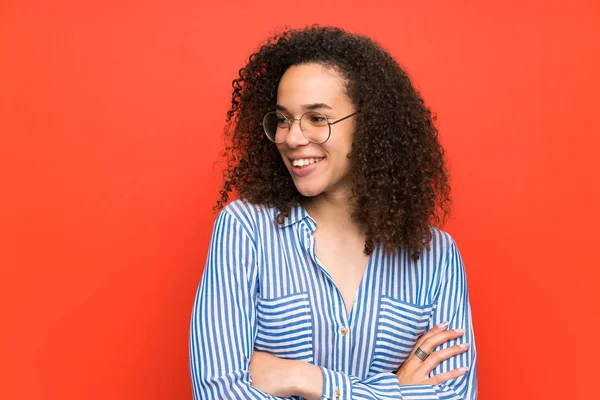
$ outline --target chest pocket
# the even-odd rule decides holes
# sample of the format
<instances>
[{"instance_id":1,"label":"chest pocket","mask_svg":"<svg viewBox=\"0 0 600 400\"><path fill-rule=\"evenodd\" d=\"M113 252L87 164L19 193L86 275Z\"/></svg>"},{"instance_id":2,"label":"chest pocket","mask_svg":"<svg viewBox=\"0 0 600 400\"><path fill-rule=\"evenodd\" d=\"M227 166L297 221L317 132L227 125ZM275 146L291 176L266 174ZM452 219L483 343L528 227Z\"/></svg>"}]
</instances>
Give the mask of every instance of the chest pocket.
<instances>
[{"instance_id":1,"label":"chest pocket","mask_svg":"<svg viewBox=\"0 0 600 400\"><path fill-rule=\"evenodd\" d=\"M312 314L307 293L299 293L273 299L257 298L257 334L254 347L258 350L268 352L280 358L305 361L311 363L313 362L313 348L312 344L313 328Z\"/></svg>"},{"instance_id":2,"label":"chest pocket","mask_svg":"<svg viewBox=\"0 0 600 400\"><path fill-rule=\"evenodd\" d=\"M406 360L417 340L426 330L434 305L422 306L409 303L386 296L381 297L375 351L371 366L371 373L389 372L395 370Z\"/></svg>"}]
</instances>

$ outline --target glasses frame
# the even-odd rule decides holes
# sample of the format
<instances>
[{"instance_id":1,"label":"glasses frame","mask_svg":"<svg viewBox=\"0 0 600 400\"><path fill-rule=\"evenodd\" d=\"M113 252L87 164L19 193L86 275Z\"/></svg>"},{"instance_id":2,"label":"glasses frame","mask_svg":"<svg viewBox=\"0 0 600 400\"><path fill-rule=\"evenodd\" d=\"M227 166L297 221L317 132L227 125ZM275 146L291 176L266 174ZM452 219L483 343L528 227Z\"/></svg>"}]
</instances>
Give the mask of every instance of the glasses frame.
<instances>
[{"instance_id":1,"label":"glasses frame","mask_svg":"<svg viewBox=\"0 0 600 400\"><path fill-rule=\"evenodd\" d=\"M264 132L268 139L272 142L276 144L280 144L285 142L285 140L282 142L277 142L270 138L265 127L265 120L268 115L273 113L282 115L286 121L288 125L288 135L291 130L294 121L299 121L300 126L303 137L311 143L316 144L322 144L328 141L331 135L331 126L343 121L353 116L362 110L358 110L353 113L346 116L338 119L334 121L330 121L328 117L321 113L317 111L312 110L306 112L302 114L300 118L289 118L279 111L271 111L265 114L261 123ZM321 142L316 142L311 140L305 135L304 130L306 130L302 127L301 120L305 115L310 113L316 113L322 115L325 119L328 125L328 134L327 139Z\"/></svg>"}]
</instances>

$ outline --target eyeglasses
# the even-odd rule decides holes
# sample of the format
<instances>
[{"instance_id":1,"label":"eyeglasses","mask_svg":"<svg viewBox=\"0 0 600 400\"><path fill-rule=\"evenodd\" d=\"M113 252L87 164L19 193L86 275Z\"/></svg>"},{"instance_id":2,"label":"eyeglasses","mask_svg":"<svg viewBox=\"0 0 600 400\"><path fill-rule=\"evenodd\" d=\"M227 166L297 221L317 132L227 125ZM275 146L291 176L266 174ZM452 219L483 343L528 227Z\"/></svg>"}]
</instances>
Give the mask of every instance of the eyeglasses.
<instances>
[{"instance_id":1,"label":"eyeglasses","mask_svg":"<svg viewBox=\"0 0 600 400\"><path fill-rule=\"evenodd\" d=\"M318 112L312 111L307 112L297 119L287 117L279 111L268 112L263 118L262 126L268 139L277 144L282 143L286 140L288 134L291 129L293 121L299 121L302 134L309 142L317 144L325 143L329 138L331 134L331 126L348 118L360 112L360 110L347 116L332 122L330 122L326 116Z\"/></svg>"}]
</instances>

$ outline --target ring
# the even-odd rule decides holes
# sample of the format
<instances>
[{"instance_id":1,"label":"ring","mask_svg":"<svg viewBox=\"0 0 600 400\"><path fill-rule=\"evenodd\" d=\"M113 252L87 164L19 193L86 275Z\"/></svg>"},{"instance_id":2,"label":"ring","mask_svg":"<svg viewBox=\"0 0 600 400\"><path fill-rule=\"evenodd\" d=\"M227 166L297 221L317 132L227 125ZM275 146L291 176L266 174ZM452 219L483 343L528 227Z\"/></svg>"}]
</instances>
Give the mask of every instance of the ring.
<instances>
[{"instance_id":1,"label":"ring","mask_svg":"<svg viewBox=\"0 0 600 400\"><path fill-rule=\"evenodd\" d=\"M415 355L420 359L424 362L429 355L426 352L421 349L421 347L418 347L415 352Z\"/></svg>"}]
</instances>

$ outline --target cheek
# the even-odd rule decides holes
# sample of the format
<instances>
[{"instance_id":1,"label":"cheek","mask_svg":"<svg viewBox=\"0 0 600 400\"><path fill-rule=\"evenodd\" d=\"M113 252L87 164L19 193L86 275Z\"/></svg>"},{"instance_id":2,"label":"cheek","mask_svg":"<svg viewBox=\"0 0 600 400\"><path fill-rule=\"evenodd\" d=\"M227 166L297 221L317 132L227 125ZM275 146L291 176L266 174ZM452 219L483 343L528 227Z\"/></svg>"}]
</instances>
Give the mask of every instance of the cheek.
<instances>
[{"instance_id":1,"label":"cheek","mask_svg":"<svg viewBox=\"0 0 600 400\"><path fill-rule=\"evenodd\" d=\"M354 136L352 131L339 131L334 139L325 143L328 144L327 150L331 152L341 153L345 156L351 152L352 150Z\"/></svg>"},{"instance_id":2,"label":"cheek","mask_svg":"<svg viewBox=\"0 0 600 400\"><path fill-rule=\"evenodd\" d=\"M335 154L335 162L337 172L345 175L350 172L351 166L351 160L348 156L352 150L350 145L343 148L337 149L337 152Z\"/></svg>"},{"instance_id":3,"label":"cheek","mask_svg":"<svg viewBox=\"0 0 600 400\"><path fill-rule=\"evenodd\" d=\"M348 156L352 150L352 143L348 141L335 141L337 142L332 142L329 146L325 148L327 154L333 163L338 166L344 166L350 163L350 159Z\"/></svg>"}]
</instances>

